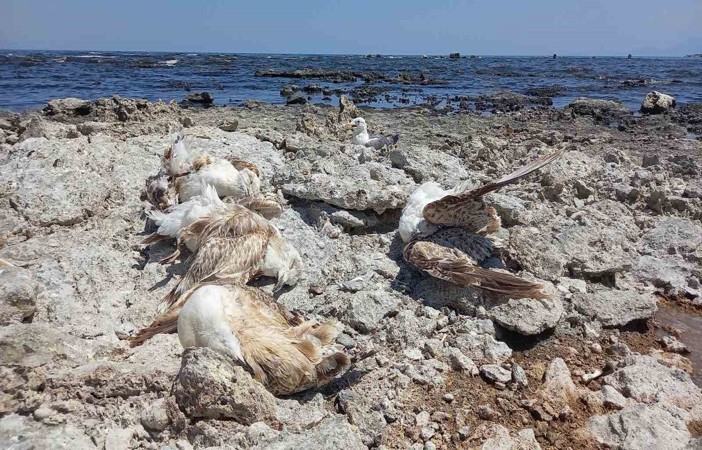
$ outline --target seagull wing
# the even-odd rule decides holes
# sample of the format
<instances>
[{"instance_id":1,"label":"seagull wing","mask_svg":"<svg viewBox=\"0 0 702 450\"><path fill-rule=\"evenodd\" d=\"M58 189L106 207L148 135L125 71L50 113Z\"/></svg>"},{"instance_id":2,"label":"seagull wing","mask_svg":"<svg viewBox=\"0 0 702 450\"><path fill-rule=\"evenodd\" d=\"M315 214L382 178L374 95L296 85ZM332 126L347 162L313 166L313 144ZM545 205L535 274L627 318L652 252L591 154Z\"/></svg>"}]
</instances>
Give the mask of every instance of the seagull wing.
<instances>
[{"instance_id":1,"label":"seagull wing","mask_svg":"<svg viewBox=\"0 0 702 450\"><path fill-rule=\"evenodd\" d=\"M563 150L561 149L551 154L540 158L508 175L478 188L452 195L448 195L426 205L422 213L426 221L436 225L451 226L458 226L466 228L475 233L490 233L499 228L499 220L494 209L485 203L484 196L489 193L509 184L513 183L555 160L562 155Z\"/></svg>"},{"instance_id":2,"label":"seagull wing","mask_svg":"<svg viewBox=\"0 0 702 450\"><path fill-rule=\"evenodd\" d=\"M261 196L256 197L243 197L232 200L235 203L255 212L267 219L279 218L283 210L283 204L278 200L274 198L269 198Z\"/></svg>"},{"instance_id":3,"label":"seagull wing","mask_svg":"<svg viewBox=\"0 0 702 450\"><path fill-rule=\"evenodd\" d=\"M391 135L375 137L371 138L365 145L367 147L371 147L379 150L385 147L388 147L396 144L399 139L399 134L394 134L396 135Z\"/></svg>"},{"instance_id":4,"label":"seagull wing","mask_svg":"<svg viewBox=\"0 0 702 450\"><path fill-rule=\"evenodd\" d=\"M245 284L249 281L259 272L260 266L265 257L269 237L269 233L251 233L246 235L234 237L213 237L206 240L195 254L191 255L188 261L189 265L188 271L162 300L157 311L162 313L167 311L184 293L200 283L213 281L235 284Z\"/></svg>"},{"instance_id":5,"label":"seagull wing","mask_svg":"<svg viewBox=\"0 0 702 450\"><path fill-rule=\"evenodd\" d=\"M255 173L256 175L260 177L260 171L256 165L247 161L240 159L233 155L231 155L225 158L228 161L238 170L248 169Z\"/></svg>"},{"instance_id":6,"label":"seagull wing","mask_svg":"<svg viewBox=\"0 0 702 450\"><path fill-rule=\"evenodd\" d=\"M462 286L470 286L514 298L530 298L541 299L550 298L543 284L526 280L511 274L482 268L477 265L474 260L464 253L455 249L446 247L428 241L416 241L408 244L404 249L403 256L411 264L434 277Z\"/></svg>"}]
</instances>

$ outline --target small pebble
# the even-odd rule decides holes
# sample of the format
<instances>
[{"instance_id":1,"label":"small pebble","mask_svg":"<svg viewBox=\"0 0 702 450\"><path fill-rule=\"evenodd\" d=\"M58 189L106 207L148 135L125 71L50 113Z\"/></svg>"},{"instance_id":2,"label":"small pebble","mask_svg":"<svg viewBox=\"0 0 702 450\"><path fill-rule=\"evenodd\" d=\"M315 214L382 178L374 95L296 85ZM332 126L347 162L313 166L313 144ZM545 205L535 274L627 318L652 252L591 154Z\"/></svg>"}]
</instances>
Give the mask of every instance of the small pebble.
<instances>
[{"instance_id":1,"label":"small pebble","mask_svg":"<svg viewBox=\"0 0 702 450\"><path fill-rule=\"evenodd\" d=\"M460 428L459 427L458 433L460 440L463 441L467 440L470 437L471 433L471 428L468 426L464 426Z\"/></svg>"},{"instance_id":2,"label":"small pebble","mask_svg":"<svg viewBox=\"0 0 702 450\"><path fill-rule=\"evenodd\" d=\"M602 352L603 350L600 344L598 343L593 343L590 347L591 351L597 354L603 353Z\"/></svg>"},{"instance_id":3,"label":"small pebble","mask_svg":"<svg viewBox=\"0 0 702 450\"><path fill-rule=\"evenodd\" d=\"M421 436L422 440L426 441L430 439L434 436L435 432L433 428L429 427L423 427L420 433L420 438Z\"/></svg>"},{"instance_id":4,"label":"small pebble","mask_svg":"<svg viewBox=\"0 0 702 450\"><path fill-rule=\"evenodd\" d=\"M443 400L449 403L451 403L454 399L454 395L450 393L445 393L443 397Z\"/></svg>"}]
</instances>

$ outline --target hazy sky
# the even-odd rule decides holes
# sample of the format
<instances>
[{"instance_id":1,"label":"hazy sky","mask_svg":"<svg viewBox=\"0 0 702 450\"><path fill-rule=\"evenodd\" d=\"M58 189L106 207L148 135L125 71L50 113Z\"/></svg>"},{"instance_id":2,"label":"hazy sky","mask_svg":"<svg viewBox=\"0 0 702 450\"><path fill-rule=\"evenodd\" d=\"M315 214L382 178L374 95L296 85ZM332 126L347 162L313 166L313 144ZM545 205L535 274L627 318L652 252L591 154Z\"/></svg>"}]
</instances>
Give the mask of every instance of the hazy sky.
<instances>
[{"instance_id":1,"label":"hazy sky","mask_svg":"<svg viewBox=\"0 0 702 450\"><path fill-rule=\"evenodd\" d=\"M363 0L238 1L234 0L0 0L0 48L25 49L123 50L216 52L442 54L456 51L468 54L531 55L556 53L566 55L679 55L702 52L702 0L487 0L483 1L435 0L405 0L401 1Z\"/></svg>"}]
</instances>

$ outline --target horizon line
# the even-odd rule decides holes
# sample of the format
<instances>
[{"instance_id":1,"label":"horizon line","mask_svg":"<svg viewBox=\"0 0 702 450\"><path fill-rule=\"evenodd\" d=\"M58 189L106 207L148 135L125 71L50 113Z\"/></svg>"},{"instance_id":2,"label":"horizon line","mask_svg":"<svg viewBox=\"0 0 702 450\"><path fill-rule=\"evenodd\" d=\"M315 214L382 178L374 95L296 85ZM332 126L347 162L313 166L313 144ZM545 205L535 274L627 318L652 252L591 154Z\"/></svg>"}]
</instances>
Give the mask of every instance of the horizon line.
<instances>
[{"instance_id":1,"label":"horizon line","mask_svg":"<svg viewBox=\"0 0 702 450\"><path fill-rule=\"evenodd\" d=\"M156 50L115 50L93 49L50 49L28 48L0 48L2 52L8 51L33 52L81 52L96 53L100 52L121 53L131 52L140 53L165 53L188 54L215 54L238 55L271 55L294 56L388 56L442 56L447 57L453 53L459 53L461 58L468 57L541 57L552 58L554 54L559 58L564 57L578 58L589 57L614 58L626 58L630 55L633 57L646 58L666 57L673 58L681 58L692 57L702 55L702 53L678 54L675 55L671 54L637 54L631 53L623 54L561 54L555 53L535 54L488 54L453 52L441 53L376 53L372 52L364 53L300 53L278 52L244 52L222 51Z\"/></svg>"}]
</instances>

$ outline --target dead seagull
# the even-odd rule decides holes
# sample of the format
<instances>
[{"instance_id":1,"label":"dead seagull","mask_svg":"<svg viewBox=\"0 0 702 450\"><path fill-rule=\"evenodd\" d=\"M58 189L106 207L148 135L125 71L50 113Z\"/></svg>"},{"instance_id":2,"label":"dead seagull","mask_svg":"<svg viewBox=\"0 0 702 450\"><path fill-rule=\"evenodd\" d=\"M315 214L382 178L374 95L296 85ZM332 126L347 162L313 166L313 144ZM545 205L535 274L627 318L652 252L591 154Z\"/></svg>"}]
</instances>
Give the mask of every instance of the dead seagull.
<instances>
[{"instance_id":1,"label":"dead seagull","mask_svg":"<svg viewBox=\"0 0 702 450\"><path fill-rule=\"evenodd\" d=\"M259 195L261 184L258 174L258 170L253 164L241 165L239 170L227 159L215 158L209 155L201 155L193 160L191 172L186 175L178 177L175 182L176 190L180 201L184 202L197 195L202 194L202 186L206 184L213 185L220 197L231 196L237 197Z\"/></svg>"},{"instance_id":2,"label":"dead seagull","mask_svg":"<svg viewBox=\"0 0 702 450\"><path fill-rule=\"evenodd\" d=\"M493 242L485 236L500 229L500 220L494 208L485 203L485 195L522 178L560 157L563 149L554 153L539 159L498 180L474 189L465 189L462 185L446 192L435 182L424 183L411 195L400 219L399 233L406 244L403 253L405 259L419 269L435 277L458 285L475 287L514 298L529 298L542 299L551 297L543 284L523 279L509 273L481 267L483 263L493 256L494 248Z\"/></svg>"},{"instance_id":3,"label":"dead seagull","mask_svg":"<svg viewBox=\"0 0 702 450\"><path fill-rule=\"evenodd\" d=\"M225 211L227 206L219 197L215 188L211 185L204 185L201 189L202 193L189 199L188 201L172 206L165 211L155 210L157 209L145 211L146 216L152 220L158 227L157 231L142 241L142 244L150 244L166 238L176 238L181 230L197 220L217 212Z\"/></svg>"},{"instance_id":4,"label":"dead seagull","mask_svg":"<svg viewBox=\"0 0 702 450\"><path fill-rule=\"evenodd\" d=\"M186 242L196 250L187 261L188 269L186 273L172 289L163 298L158 308L158 313L149 326L141 330L130 339L130 345L135 346L141 344L156 334L175 332L179 313L188 298L188 294L201 285L211 283L226 283L234 285L244 285L258 276L269 276L278 279L273 291L280 290L284 285L295 286L302 275L302 260L296 249L285 240L277 229L260 215L240 205L230 205L231 209L217 217L210 217L198 220L180 232L179 242Z\"/></svg>"},{"instance_id":5,"label":"dead seagull","mask_svg":"<svg viewBox=\"0 0 702 450\"><path fill-rule=\"evenodd\" d=\"M390 135L375 137L370 137L368 133L366 123L363 118L358 117L352 120L347 126L347 128L353 131L351 142L354 144L362 145L374 148L378 150L396 145L399 140L399 134Z\"/></svg>"},{"instance_id":6,"label":"dead seagull","mask_svg":"<svg viewBox=\"0 0 702 450\"><path fill-rule=\"evenodd\" d=\"M231 358L251 372L253 377L275 395L289 395L324 384L347 370L351 363L349 358L334 341L339 332L334 321L319 324L315 321L301 321L262 290L246 286L225 287L216 285L206 285L194 291L180 313L177 322L178 336L183 347L208 347Z\"/></svg>"}]
</instances>

